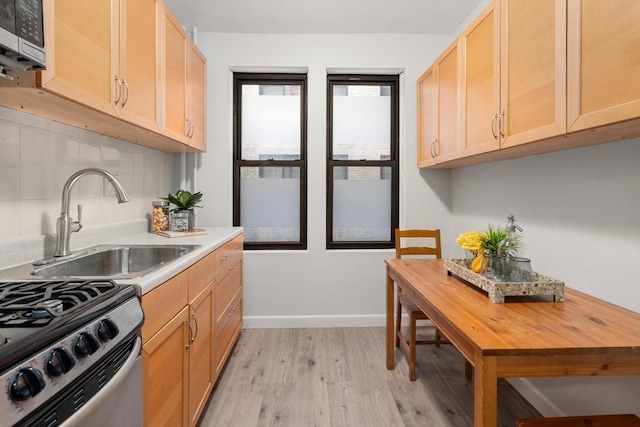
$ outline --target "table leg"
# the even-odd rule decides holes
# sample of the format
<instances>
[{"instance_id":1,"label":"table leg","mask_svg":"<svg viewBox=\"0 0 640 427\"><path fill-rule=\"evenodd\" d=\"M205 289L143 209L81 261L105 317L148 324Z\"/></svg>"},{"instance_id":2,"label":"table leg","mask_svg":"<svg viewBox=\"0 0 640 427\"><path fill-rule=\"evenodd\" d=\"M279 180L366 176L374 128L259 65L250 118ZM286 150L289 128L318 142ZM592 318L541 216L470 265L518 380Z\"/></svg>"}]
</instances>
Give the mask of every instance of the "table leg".
<instances>
[{"instance_id":1,"label":"table leg","mask_svg":"<svg viewBox=\"0 0 640 427\"><path fill-rule=\"evenodd\" d=\"M476 357L474 391L474 427L493 427L497 425L497 380L496 359L493 357L482 357Z\"/></svg>"},{"instance_id":2,"label":"table leg","mask_svg":"<svg viewBox=\"0 0 640 427\"><path fill-rule=\"evenodd\" d=\"M386 346L387 370L393 370L395 365L394 356L395 349L394 346L394 331L395 333L394 322L394 282L389 275L388 268L387 266L386 285Z\"/></svg>"}]
</instances>

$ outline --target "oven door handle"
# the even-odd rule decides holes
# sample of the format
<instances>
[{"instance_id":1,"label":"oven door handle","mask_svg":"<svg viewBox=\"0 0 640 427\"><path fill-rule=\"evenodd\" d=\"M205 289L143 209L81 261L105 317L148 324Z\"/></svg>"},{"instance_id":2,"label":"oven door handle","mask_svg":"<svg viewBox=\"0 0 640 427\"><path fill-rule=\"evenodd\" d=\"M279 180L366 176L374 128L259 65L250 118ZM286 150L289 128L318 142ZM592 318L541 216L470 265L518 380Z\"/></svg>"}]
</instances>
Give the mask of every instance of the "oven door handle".
<instances>
[{"instance_id":1,"label":"oven door handle","mask_svg":"<svg viewBox=\"0 0 640 427\"><path fill-rule=\"evenodd\" d=\"M130 355L120 369L102 389L91 399L70 417L61 424L61 427L80 427L89 425L87 420L112 394L128 376L140 354L141 346L141 338L137 337Z\"/></svg>"}]
</instances>

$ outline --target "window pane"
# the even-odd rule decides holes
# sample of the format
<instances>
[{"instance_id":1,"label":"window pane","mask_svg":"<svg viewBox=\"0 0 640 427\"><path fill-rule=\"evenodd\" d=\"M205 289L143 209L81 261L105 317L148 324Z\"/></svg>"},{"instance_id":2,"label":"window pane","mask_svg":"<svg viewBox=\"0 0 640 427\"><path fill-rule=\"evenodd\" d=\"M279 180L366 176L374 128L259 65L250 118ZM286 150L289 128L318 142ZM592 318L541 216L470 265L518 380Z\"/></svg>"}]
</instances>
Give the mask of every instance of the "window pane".
<instances>
[{"instance_id":1,"label":"window pane","mask_svg":"<svg viewBox=\"0 0 640 427\"><path fill-rule=\"evenodd\" d=\"M391 178L391 167L341 167L346 169L346 179L342 172L338 178L334 175L333 190L333 241L339 242L352 241L391 241Z\"/></svg>"},{"instance_id":2,"label":"window pane","mask_svg":"<svg viewBox=\"0 0 640 427\"><path fill-rule=\"evenodd\" d=\"M391 124L391 107L390 86L333 85L333 158L338 159L341 155L346 156L350 160L379 160L383 156L390 156Z\"/></svg>"},{"instance_id":3,"label":"window pane","mask_svg":"<svg viewBox=\"0 0 640 427\"><path fill-rule=\"evenodd\" d=\"M246 242L274 242L291 241L296 242L300 240L300 167L241 167L240 172L241 202L241 223L244 228Z\"/></svg>"},{"instance_id":4,"label":"window pane","mask_svg":"<svg viewBox=\"0 0 640 427\"><path fill-rule=\"evenodd\" d=\"M294 155L296 159L300 159L300 135L301 115L300 106L300 85L247 85L242 85L242 129L242 151L241 156L242 160L256 160L266 153L274 155Z\"/></svg>"}]
</instances>

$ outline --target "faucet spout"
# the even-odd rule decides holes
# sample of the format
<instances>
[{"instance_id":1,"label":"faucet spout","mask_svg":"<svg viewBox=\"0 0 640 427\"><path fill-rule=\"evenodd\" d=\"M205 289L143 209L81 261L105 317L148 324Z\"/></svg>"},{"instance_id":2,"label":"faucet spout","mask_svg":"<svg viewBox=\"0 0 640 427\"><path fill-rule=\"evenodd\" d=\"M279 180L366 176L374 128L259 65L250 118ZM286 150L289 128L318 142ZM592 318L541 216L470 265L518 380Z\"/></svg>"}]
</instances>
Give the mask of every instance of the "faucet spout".
<instances>
[{"instance_id":1,"label":"faucet spout","mask_svg":"<svg viewBox=\"0 0 640 427\"><path fill-rule=\"evenodd\" d=\"M96 168L87 168L78 171L69 177L64 186L62 192L61 211L60 216L57 221L57 233L56 250L53 256L55 258L67 258L71 256L71 252L69 248L70 233L79 231L82 226L80 222L80 218L74 222L69 215L69 210L71 190L78 180L87 175L94 174L102 176L112 184L116 192L116 197L119 203L124 203L130 200L126 191L113 175L104 170Z\"/></svg>"}]
</instances>

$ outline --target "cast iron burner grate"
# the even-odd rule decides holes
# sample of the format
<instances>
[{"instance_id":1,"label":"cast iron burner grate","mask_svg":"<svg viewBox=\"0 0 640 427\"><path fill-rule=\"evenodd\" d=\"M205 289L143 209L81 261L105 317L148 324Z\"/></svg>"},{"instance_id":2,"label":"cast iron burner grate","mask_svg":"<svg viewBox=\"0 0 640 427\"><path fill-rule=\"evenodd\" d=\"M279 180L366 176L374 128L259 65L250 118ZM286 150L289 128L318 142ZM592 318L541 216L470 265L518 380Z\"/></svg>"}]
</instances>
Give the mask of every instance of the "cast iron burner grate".
<instances>
[{"instance_id":1,"label":"cast iron burner grate","mask_svg":"<svg viewBox=\"0 0 640 427\"><path fill-rule=\"evenodd\" d=\"M99 298L117 291L118 285L111 281L60 281L38 282L6 282L0 283L0 327L39 327L47 325L56 317Z\"/></svg>"}]
</instances>

